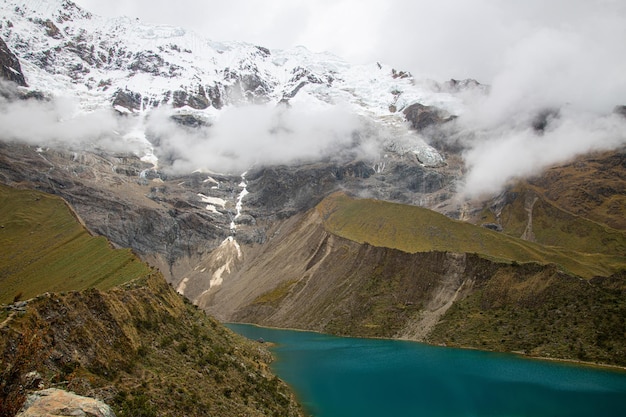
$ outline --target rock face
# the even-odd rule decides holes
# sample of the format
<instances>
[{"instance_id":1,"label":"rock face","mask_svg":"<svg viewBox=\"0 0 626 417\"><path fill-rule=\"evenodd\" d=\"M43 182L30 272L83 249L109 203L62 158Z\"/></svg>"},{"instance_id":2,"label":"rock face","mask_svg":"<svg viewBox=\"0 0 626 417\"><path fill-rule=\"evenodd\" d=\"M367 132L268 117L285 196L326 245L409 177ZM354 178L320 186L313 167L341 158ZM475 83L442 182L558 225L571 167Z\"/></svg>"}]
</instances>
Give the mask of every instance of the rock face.
<instances>
[{"instance_id":1,"label":"rock face","mask_svg":"<svg viewBox=\"0 0 626 417\"><path fill-rule=\"evenodd\" d=\"M531 126L537 134L543 134L549 126L554 120L559 118L560 112L558 108L546 108L537 112L531 121Z\"/></svg>"},{"instance_id":2,"label":"rock face","mask_svg":"<svg viewBox=\"0 0 626 417\"><path fill-rule=\"evenodd\" d=\"M117 417L109 406L101 401L92 398L80 396L73 393L53 388L48 389L36 392L28 396L27 400L22 410L16 417L51 417L64 416L87 417Z\"/></svg>"},{"instance_id":3,"label":"rock face","mask_svg":"<svg viewBox=\"0 0 626 417\"><path fill-rule=\"evenodd\" d=\"M12 81L21 86L27 86L18 58L10 50L6 43L0 37L0 77L6 80Z\"/></svg>"},{"instance_id":4,"label":"rock face","mask_svg":"<svg viewBox=\"0 0 626 417\"><path fill-rule=\"evenodd\" d=\"M613 111L614 113L626 118L626 105L618 105L617 107L616 105Z\"/></svg>"},{"instance_id":5,"label":"rock face","mask_svg":"<svg viewBox=\"0 0 626 417\"><path fill-rule=\"evenodd\" d=\"M451 79L443 83L444 84L440 86L441 90L453 93L461 92L471 90L476 90L482 93L487 93L489 90L489 86L482 84L477 81L473 79L467 79L461 80Z\"/></svg>"},{"instance_id":6,"label":"rock face","mask_svg":"<svg viewBox=\"0 0 626 417\"><path fill-rule=\"evenodd\" d=\"M203 255L217 247L232 234L231 221L236 225L236 238L240 244L264 243L273 220L285 218L313 207L325 196L334 191L344 189L372 197L448 210L446 204L454 193L454 166L429 168L422 165L414 154L392 152L378 165L361 161L329 161L289 166L258 167L246 175L248 193L241 201L243 210L237 218L237 199L241 189L239 176L195 173L187 175L172 175L153 169L133 155L111 155L89 151L74 152L34 147L0 142L0 182L14 186L31 187L62 196L71 204L92 232L106 236L119 247L132 247L139 255L162 258L159 264L167 275L169 268L180 259Z\"/></svg>"},{"instance_id":7,"label":"rock face","mask_svg":"<svg viewBox=\"0 0 626 417\"><path fill-rule=\"evenodd\" d=\"M437 126L452 120L455 118L444 111L434 106L426 106L419 103L414 103L406 108L403 112L407 120L413 128L419 131L422 131L430 127Z\"/></svg>"}]
</instances>

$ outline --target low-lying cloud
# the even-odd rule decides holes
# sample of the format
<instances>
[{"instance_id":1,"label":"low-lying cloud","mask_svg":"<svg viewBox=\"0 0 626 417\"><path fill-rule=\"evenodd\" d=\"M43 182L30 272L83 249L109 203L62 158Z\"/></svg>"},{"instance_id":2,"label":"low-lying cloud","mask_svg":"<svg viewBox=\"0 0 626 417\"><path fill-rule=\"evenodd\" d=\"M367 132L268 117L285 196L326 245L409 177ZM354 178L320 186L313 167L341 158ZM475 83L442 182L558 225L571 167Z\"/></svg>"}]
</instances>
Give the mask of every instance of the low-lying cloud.
<instances>
[{"instance_id":1,"label":"low-lying cloud","mask_svg":"<svg viewBox=\"0 0 626 417\"><path fill-rule=\"evenodd\" d=\"M37 146L62 146L74 149L99 150L114 152L132 152L141 158L151 151L159 158L159 168L171 173L184 174L199 169L225 173L239 174L256 164L262 165L312 161L337 156L355 157L374 155L378 148L375 140L356 134L362 125L357 116L341 106L311 106L296 103L292 106L267 104L226 108L206 126L198 128L185 127L171 119L174 111L166 106L154 109L141 115L119 116L111 109L102 109L89 113L80 112L77 102L68 99L56 98L49 101L0 99L0 136L1 140L18 141Z\"/></svg>"},{"instance_id":2,"label":"low-lying cloud","mask_svg":"<svg viewBox=\"0 0 626 417\"><path fill-rule=\"evenodd\" d=\"M548 167L570 160L575 157L590 152L615 149L626 145L626 119L616 114L611 114L600 117L587 113L578 113L568 109L562 109L559 117L552 120L544 132L540 134L528 125L524 129L520 126L503 126L475 134L468 144L469 148L463 156L468 170L461 191L462 195L470 198L495 195L503 189L509 181L539 174Z\"/></svg>"},{"instance_id":3,"label":"low-lying cloud","mask_svg":"<svg viewBox=\"0 0 626 417\"><path fill-rule=\"evenodd\" d=\"M157 138L158 146L157 153L171 161L170 169L176 172L189 172L199 168L222 172L241 172L256 164L283 164L297 161L304 162L334 155L350 147L356 152L363 152L365 148L355 142L354 132L358 130L360 123L355 115L340 107L329 107L313 108L302 105L287 106L266 104L231 107L223 110L211 127L193 130L182 129L167 116L167 109L155 112L148 118L147 129L150 135Z\"/></svg>"},{"instance_id":4,"label":"low-lying cloud","mask_svg":"<svg viewBox=\"0 0 626 417\"><path fill-rule=\"evenodd\" d=\"M97 144L107 144L113 133L120 128L120 123L115 117L112 110L103 109L90 113L80 113L75 102L61 98L50 101L26 100L7 100L0 98L0 121L2 140L15 140L33 145L50 145L55 144L73 146L84 146L90 143Z\"/></svg>"}]
</instances>

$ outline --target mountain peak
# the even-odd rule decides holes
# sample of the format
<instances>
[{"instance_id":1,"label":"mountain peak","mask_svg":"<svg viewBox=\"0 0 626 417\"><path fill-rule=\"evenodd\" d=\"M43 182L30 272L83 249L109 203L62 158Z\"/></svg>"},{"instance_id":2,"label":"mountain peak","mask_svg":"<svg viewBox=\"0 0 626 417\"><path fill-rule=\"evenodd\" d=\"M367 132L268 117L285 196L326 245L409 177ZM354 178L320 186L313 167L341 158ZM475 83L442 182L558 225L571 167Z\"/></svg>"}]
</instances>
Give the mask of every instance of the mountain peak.
<instances>
[{"instance_id":1,"label":"mountain peak","mask_svg":"<svg viewBox=\"0 0 626 417\"><path fill-rule=\"evenodd\" d=\"M148 106L160 104L187 105L188 101L172 101L173 96L179 90L190 96L198 95L199 85L207 95L212 91L207 103L219 102L226 104L269 102L277 103L305 93L318 101L329 103L348 102L360 113L388 114L390 108L398 109L417 100L446 107L452 114L460 110L460 102L447 93L428 91L414 84L411 77L396 77L392 68L380 65L354 66L329 53L314 53L302 46L287 50L270 50L262 46L236 41L227 42L210 40L179 27L149 24L127 17L106 19L92 14L68 0L30 0L23 2L9 0L2 5L1 35L23 64L25 77L32 88L54 95L75 95L87 111L114 102L116 90L129 90L142 96ZM307 74L294 81L294 75L304 73L298 68L305 68Z\"/></svg>"}]
</instances>

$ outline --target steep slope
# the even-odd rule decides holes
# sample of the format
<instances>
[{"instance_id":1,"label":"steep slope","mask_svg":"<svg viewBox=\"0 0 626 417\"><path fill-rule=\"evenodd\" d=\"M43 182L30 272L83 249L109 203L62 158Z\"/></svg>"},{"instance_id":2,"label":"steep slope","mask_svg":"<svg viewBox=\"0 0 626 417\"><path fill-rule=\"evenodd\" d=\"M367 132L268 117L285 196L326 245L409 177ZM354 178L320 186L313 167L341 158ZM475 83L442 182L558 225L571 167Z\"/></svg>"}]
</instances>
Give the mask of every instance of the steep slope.
<instances>
[{"instance_id":1,"label":"steep slope","mask_svg":"<svg viewBox=\"0 0 626 417\"><path fill-rule=\"evenodd\" d=\"M198 304L223 320L250 322L273 326L308 329L355 336L393 337L506 351L522 351L535 355L579 359L579 344L587 359L616 364L626 363L625 352L619 347L623 340L623 321L617 321L614 328L604 330L606 344L598 345L595 339L596 320L620 316L626 307L621 297L626 284L624 274L625 258L582 254L532 244L413 207L368 200L358 200L337 194L326 199L315 209L282 222L275 230L269 242L262 246L246 247L236 269L197 300ZM577 257L587 258L575 267L585 271L603 270L604 278L583 279L547 262L554 256L575 266ZM445 232L449 252L441 246L439 234ZM549 336L553 333L562 337L556 342ZM580 324L575 327L564 324L575 320ZM394 221L403 219L401 229ZM524 257L525 263L517 262L517 257ZM603 265L610 258L613 266Z\"/></svg>"},{"instance_id":2,"label":"steep slope","mask_svg":"<svg viewBox=\"0 0 626 417\"><path fill-rule=\"evenodd\" d=\"M30 298L48 291L60 292L70 290L80 290L92 287L106 289L149 274L149 267L140 261L127 249L112 249L106 238L93 236L78 222L76 217L64 201L57 197L38 192L13 189L0 184L0 245L4 249L0 255L0 285L2 289L0 296L0 303L7 303L15 299Z\"/></svg>"},{"instance_id":3,"label":"steep slope","mask_svg":"<svg viewBox=\"0 0 626 417\"><path fill-rule=\"evenodd\" d=\"M497 203L492 205L481 214L481 222L489 221L491 225L497 224L503 233L529 241L551 246L560 246L581 252L620 255L626 254L626 246L624 246L624 231L615 229L559 207L556 203L549 200L541 189L527 183L522 183L512 188L497 199Z\"/></svg>"},{"instance_id":4,"label":"steep slope","mask_svg":"<svg viewBox=\"0 0 626 417\"><path fill-rule=\"evenodd\" d=\"M581 157L570 163L551 168L542 175L529 180L530 184L534 186L551 202L569 212L619 230L626 230L626 153L623 149L614 152L596 153Z\"/></svg>"},{"instance_id":5,"label":"steep slope","mask_svg":"<svg viewBox=\"0 0 626 417\"><path fill-rule=\"evenodd\" d=\"M78 292L44 295L29 301L25 313L4 323L0 343L2 357L3 392L20 393L29 372L37 371L40 376L28 389L62 386L81 395L98 397L113 407L118 416L208 415L235 416L241 415L260 416L276 415L295 416L302 414L287 387L270 372L268 366L271 356L259 345L236 336L175 293L159 274L153 274L149 278L104 292L94 289Z\"/></svg>"},{"instance_id":6,"label":"steep slope","mask_svg":"<svg viewBox=\"0 0 626 417\"><path fill-rule=\"evenodd\" d=\"M13 82L20 86L26 86L26 84L18 58L12 53L4 41L0 38L0 78Z\"/></svg>"},{"instance_id":7,"label":"steep slope","mask_svg":"<svg viewBox=\"0 0 626 417\"><path fill-rule=\"evenodd\" d=\"M472 216L468 216L467 220L477 224L482 224L501 230L506 234L546 245L566 247L578 251L589 253L604 253L624 256L626 252L624 244L624 232L626 225L623 221L626 204L624 197L626 190L626 161L624 151L617 151L580 156L575 161L562 165L553 167L542 174L525 181L520 181L486 204L484 209Z\"/></svg>"},{"instance_id":8,"label":"steep slope","mask_svg":"<svg viewBox=\"0 0 626 417\"><path fill-rule=\"evenodd\" d=\"M270 372L268 366L271 356L262 346L238 337L177 294L158 271L150 269L127 250L111 249L104 238L94 238L88 234L68 206L60 198L33 191L12 190L2 186L2 208L3 266L2 297L14 295L8 289L32 298L5 306L0 313L0 415L13 415L20 407L28 391L61 386L82 395L98 397L113 407L119 416L202 415L298 416L303 415L287 387ZM127 265L141 265L131 270ZM124 254L119 262L116 253Z\"/></svg>"},{"instance_id":9,"label":"steep slope","mask_svg":"<svg viewBox=\"0 0 626 417\"><path fill-rule=\"evenodd\" d=\"M437 213L422 208L372 200L355 199L337 193L318 206L323 218L325 227L333 233L357 242L363 243L367 242L375 246L394 248L411 253L430 251L444 251L477 253L495 260L510 262L525 262L552 263L569 273L588 278L597 275L608 276L625 266L623 254L626 247L626 235L616 231L611 235L608 230L602 237L609 243L609 249L605 251L573 251L565 247L537 245L527 241L514 239L486 228L479 228L468 223L455 221Z\"/></svg>"}]
</instances>

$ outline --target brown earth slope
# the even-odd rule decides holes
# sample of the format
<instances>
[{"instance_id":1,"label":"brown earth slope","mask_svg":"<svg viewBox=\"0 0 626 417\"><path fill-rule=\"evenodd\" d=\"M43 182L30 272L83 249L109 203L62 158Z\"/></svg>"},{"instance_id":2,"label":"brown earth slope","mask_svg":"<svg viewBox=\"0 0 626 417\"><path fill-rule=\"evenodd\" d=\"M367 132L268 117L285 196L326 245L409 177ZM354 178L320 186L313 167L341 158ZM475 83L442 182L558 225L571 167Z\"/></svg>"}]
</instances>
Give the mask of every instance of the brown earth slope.
<instances>
[{"instance_id":1,"label":"brown earth slope","mask_svg":"<svg viewBox=\"0 0 626 417\"><path fill-rule=\"evenodd\" d=\"M611 277L584 279L564 272L554 264L497 260L475 253L436 251L417 251L413 253L380 245L375 246L337 235L325 216L326 199L317 209L282 222L266 245L243 249L243 254L232 273L198 299L199 305L223 320L249 322L270 326L317 330L341 335L401 338L503 351L522 351L532 355L589 360L613 364L626 364L624 347L626 326L620 317L626 317L626 303L623 297L626 286L625 273L610 273ZM385 223L378 232L371 232L371 236L385 236ZM484 228L475 227L472 232L483 233ZM363 215L355 222L362 224L367 215Z\"/></svg>"}]
</instances>

